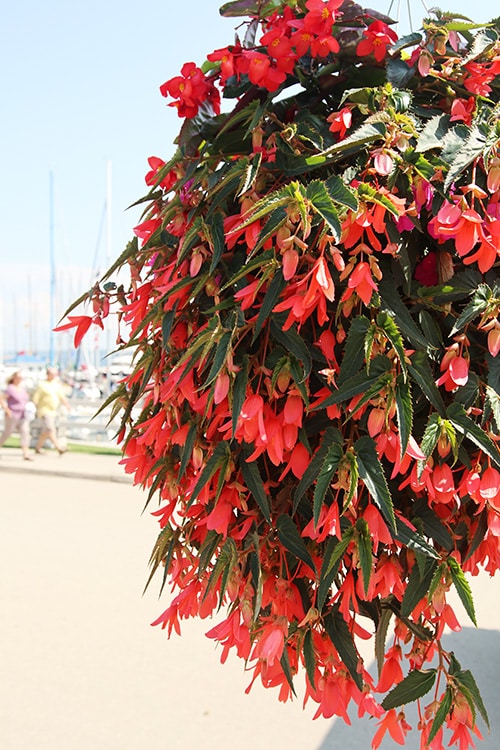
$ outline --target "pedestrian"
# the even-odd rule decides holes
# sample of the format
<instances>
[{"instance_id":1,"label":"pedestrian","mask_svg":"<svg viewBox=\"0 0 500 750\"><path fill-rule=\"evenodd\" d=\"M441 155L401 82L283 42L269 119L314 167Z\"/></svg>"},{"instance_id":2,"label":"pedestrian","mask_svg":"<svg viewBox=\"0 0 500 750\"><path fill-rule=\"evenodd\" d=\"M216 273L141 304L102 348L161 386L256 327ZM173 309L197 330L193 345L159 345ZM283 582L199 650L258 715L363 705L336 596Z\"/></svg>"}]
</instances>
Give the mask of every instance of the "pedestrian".
<instances>
[{"instance_id":1,"label":"pedestrian","mask_svg":"<svg viewBox=\"0 0 500 750\"><path fill-rule=\"evenodd\" d=\"M37 386L33 394L32 399L37 408L37 416L43 425L37 441L35 452L40 454L47 439L53 444L59 455L62 455L68 450L59 443L56 432L56 420L60 406L64 406L68 411L70 406L58 377L58 370L54 367L48 367L46 380L40 381Z\"/></svg>"},{"instance_id":2,"label":"pedestrian","mask_svg":"<svg viewBox=\"0 0 500 750\"><path fill-rule=\"evenodd\" d=\"M18 432L20 436L20 443L24 460L33 460L29 453L30 428L29 427L30 422L26 408L26 406L29 401L29 395L22 383L22 375L20 371L16 371L8 378L6 391L0 394L0 402L5 414L4 428L0 438L0 448L13 432Z\"/></svg>"}]
</instances>

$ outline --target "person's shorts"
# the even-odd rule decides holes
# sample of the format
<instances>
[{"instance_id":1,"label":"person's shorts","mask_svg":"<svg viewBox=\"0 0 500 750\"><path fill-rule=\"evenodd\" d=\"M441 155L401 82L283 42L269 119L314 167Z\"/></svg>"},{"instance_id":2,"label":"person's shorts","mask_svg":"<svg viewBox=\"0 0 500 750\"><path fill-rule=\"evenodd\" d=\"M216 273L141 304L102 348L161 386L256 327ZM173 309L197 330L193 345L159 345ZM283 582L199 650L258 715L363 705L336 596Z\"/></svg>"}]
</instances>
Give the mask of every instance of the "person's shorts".
<instances>
[{"instance_id":1,"label":"person's shorts","mask_svg":"<svg viewBox=\"0 0 500 750\"><path fill-rule=\"evenodd\" d=\"M55 431L55 414L46 414L41 417L42 429L48 431Z\"/></svg>"}]
</instances>

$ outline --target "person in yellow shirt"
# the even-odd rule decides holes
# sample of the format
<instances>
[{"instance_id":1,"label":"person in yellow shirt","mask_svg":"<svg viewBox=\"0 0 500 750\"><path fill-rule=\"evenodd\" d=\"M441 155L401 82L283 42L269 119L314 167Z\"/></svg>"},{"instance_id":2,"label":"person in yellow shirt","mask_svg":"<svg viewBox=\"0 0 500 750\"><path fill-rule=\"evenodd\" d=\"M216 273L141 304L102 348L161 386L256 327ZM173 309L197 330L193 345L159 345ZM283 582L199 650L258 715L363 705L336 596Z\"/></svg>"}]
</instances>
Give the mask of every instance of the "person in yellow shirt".
<instances>
[{"instance_id":1,"label":"person in yellow shirt","mask_svg":"<svg viewBox=\"0 0 500 750\"><path fill-rule=\"evenodd\" d=\"M42 428L36 446L35 452L39 454L42 453L42 448L46 440L50 440L60 455L66 452L67 449L60 444L57 438L56 429L56 419L59 408L62 405L69 410L69 403L66 398L63 391L62 386L58 378L58 369L53 367L47 367L47 379L39 382L31 399L35 404L37 408L37 417L41 420Z\"/></svg>"}]
</instances>

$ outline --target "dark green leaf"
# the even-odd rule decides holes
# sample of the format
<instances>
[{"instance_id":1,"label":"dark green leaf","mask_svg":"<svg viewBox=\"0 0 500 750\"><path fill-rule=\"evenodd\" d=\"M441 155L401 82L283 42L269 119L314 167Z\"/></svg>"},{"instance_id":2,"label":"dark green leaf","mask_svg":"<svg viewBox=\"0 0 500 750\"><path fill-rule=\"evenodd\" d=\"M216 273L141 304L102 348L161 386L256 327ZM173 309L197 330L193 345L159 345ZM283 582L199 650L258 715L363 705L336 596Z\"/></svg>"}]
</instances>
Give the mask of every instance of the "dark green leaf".
<instances>
[{"instance_id":1,"label":"dark green leaf","mask_svg":"<svg viewBox=\"0 0 500 750\"><path fill-rule=\"evenodd\" d=\"M469 304L465 308L456 321L449 335L453 336L460 331L467 325L484 312L488 306L492 297L492 289L486 284L481 284L478 288Z\"/></svg>"},{"instance_id":2,"label":"dark green leaf","mask_svg":"<svg viewBox=\"0 0 500 750\"><path fill-rule=\"evenodd\" d=\"M247 461L243 453L239 463L245 484L252 494L264 517L269 524L271 520L270 513L269 500L265 490L263 482L256 461Z\"/></svg>"},{"instance_id":3,"label":"dark green leaf","mask_svg":"<svg viewBox=\"0 0 500 750\"><path fill-rule=\"evenodd\" d=\"M477 157L481 156L485 149L486 141L486 135L483 127L474 124L469 131L466 139L461 139L461 144L455 153L443 186L444 190L448 190L450 186L457 178ZM445 157L443 151L443 159Z\"/></svg>"},{"instance_id":4,"label":"dark green leaf","mask_svg":"<svg viewBox=\"0 0 500 750\"><path fill-rule=\"evenodd\" d=\"M435 715L427 741L429 745L437 734L449 713L453 702L453 695L452 688L448 685L443 698Z\"/></svg>"},{"instance_id":5,"label":"dark green leaf","mask_svg":"<svg viewBox=\"0 0 500 750\"><path fill-rule=\"evenodd\" d=\"M390 691L384 699L381 704L386 711L415 701L427 694L433 687L436 679L437 669L420 670L416 669L409 672L407 676Z\"/></svg>"},{"instance_id":6,"label":"dark green leaf","mask_svg":"<svg viewBox=\"0 0 500 750\"><path fill-rule=\"evenodd\" d=\"M219 543L223 539L223 535L213 530L209 530L205 539L200 549L198 564L198 575L202 576L213 559L215 551Z\"/></svg>"},{"instance_id":7,"label":"dark green leaf","mask_svg":"<svg viewBox=\"0 0 500 750\"><path fill-rule=\"evenodd\" d=\"M262 301L255 326L253 338L253 343L256 340L265 322L268 320L272 310L277 302L281 292L285 286L286 282L284 280L281 268L278 268L275 273Z\"/></svg>"},{"instance_id":8,"label":"dark green leaf","mask_svg":"<svg viewBox=\"0 0 500 750\"><path fill-rule=\"evenodd\" d=\"M203 386L207 386L213 382L217 377L219 375L226 360L227 355L231 347L232 337L232 331L225 331L219 339L216 348L212 365L208 376Z\"/></svg>"},{"instance_id":9,"label":"dark green leaf","mask_svg":"<svg viewBox=\"0 0 500 750\"><path fill-rule=\"evenodd\" d=\"M350 152L359 150L360 148L384 137L386 132L386 127L384 123L380 122L366 123L366 122L349 136L338 143L324 150L322 155L330 157L340 154L343 155Z\"/></svg>"},{"instance_id":10,"label":"dark green leaf","mask_svg":"<svg viewBox=\"0 0 500 750\"><path fill-rule=\"evenodd\" d=\"M168 351L169 345L169 340L174 320L176 318L177 308L178 302L176 301L174 305L173 309L165 313L162 320L162 344L164 349Z\"/></svg>"},{"instance_id":11,"label":"dark green leaf","mask_svg":"<svg viewBox=\"0 0 500 750\"><path fill-rule=\"evenodd\" d=\"M376 631L375 636L375 654L377 663L378 675L380 677L384 663L385 653L385 648L388 629L393 613L391 609L386 607L382 609Z\"/></svg>"},{"instance_id":12,"label":"dark green leaf","mask_svg":"<svg viewBox=\"0 0 500 750\"><path fill-rule=\"evenodd\" d=\"M473 624L477 627L477 623L472 593L470 586L459 563L453 557L449 557L447 561L451 576L456 590L463 605Z\"/></svg>"},{"instance_id":13,"label":"dark green leaf","mask_svg":"<svg viewBox=\"0 0 500 750\"><path fill-rule=\"evenodd\" d=\"M329 594L332 586L333 581L338 571L338 563L348 545L347 543L342 554L338 557L336 562L333 557L335 550L341 542L335 537L329 536L324 553L320 575L317 598L317 608L321 612ZM353 530L351 526L350 531L349 543L352 538L353 534ZM330 565L332 558L334 562Z\"/></svg>"},{"instance_id":14,"label":"dark green leaf","mask_svg":"<svg viewBox=\"0 0 500 750\"><path fill-rule=\"evenodd\" d=\"M391 364L388 358L382 356L378 356L372 361L369 375L364 371L353 376L347 380L334 392L323 401L319 408L323 409L350 399L357 395L366 391L376 383L383 380L382 376L390 370Z\"/></svg>"},{"instance_id":15,"label":"dark green leaf","mask_svg":"<svg viewBox=\"0 0 500 750\"><path fill-rule=\"evenodd\" d=\"M418 152L424 152L433 149L440 149L442 146L442 141L451 126L451 122L450 115L445 114L441 114L435 116L429 120L420 134L416 150Z\"/></svg>"},{"instance_id":16,"label":"dark green leaf","mask_svg":"<svg viewBox=\"0 0 500 750\"><path fill-rule=\"evenodd\" d=\"M337 211L324 183L320 180L314 180L307 185L306 196L309 200L315 212L319 214L327 224L336 241L340 241L341 230L342 230Z\"/></svg>"},{"instance_id":17,"label":"dark green leaf","mask_svg":"<svg viewBox=\"0 0 500 750\"><path fill-rule=\"evenodd\" d=\"M331 551L328 558L325 556L325 563L324 568L326 577L335 568L347 550L354 536L354 528L350 526L343 532L341 541L337 540Z\"/></svg>"},{"instance_id":18,"label":"dark green leaf","mask_svg":"<svg viewBox=\"0 0 500 750\"><path fill-rule=\"evenodd\" d=\"M363 580L365 593L367 594L371 577L373 561L372 546L372 539L367 522L363 518L359 518L356 523L356 532L355 537L358 554Z\"/></svg>"},{"instance_id":19,"label":"dark green leaf","mask_svg":"<svg viewBox=\"0 0 500 750\"><path fill-rule=\"evenodd\" d=\"M197 498L199 493L204 486L209 483L212 478L222 465L229 454L229 444L225 441L221 441L216 447L212 455L208 460L203 469L197 481L187 504L189 508L194 503Z\"/></svg>"},{"instance_id":20,"label":"dark green leaf","mask_svg":"<svg viewBox=\"0 0 500 750\"><path fill-rule=\"evenodd\" d=\"M189 428L188 434L184 445L182 449L182 453L181 460L178 473L178 481L182 478L186 469L192 454L193 447L198 428L197 422L192 422Z\"/></svg>"},{"instance_id":21,"label":"dark green leaf","mask_svg":"<svg viewBox=\"0 0 500 750\"><path fill-rule=\"evenodd\" d=\"M428 459L431 456L438 442L441 432L441 427L443 420L434 412L430 414L420 445L422 451Z\"/></svg>"},{"instance_id":22,"label":"dark green leaf","mask_svg":"<svg viewBox=\"0 0 500 750\"><path fill-rule=\"evenodd\" d=\"M400 455L401 459L405 455L412 429L413 415L413 411L410 385L408 381L404 381L401 375L398 375L396 382L396 410L400 441Z\"/></svg>"},{"instance_id":23,"label":"dark green leaf","mask_svg":"<svg viewBox=\"0 0 500 750\"><path fill-rule=\"evenodd\" d=\"M414 516L422 522L425 534L449 552L453 547L453 538L449 531L436 514L428 505L426 498L421 498L414 503L413 510Z\"/></svg>"},{"instance_id":24,"label":"dark green leaf","mask_svg":"<svg viewBox=\"0 0 500 750\"><path fill-rule=\"evenodd\" d=\"M293 694L296 695L295 689L294 688L291 669L286 644L280 659L280 664L287 680L287 682Z\"/></svg>"},{"instance_id":25,"label":"dark green leaf","mask_svg":"<svg viewBox=\"0 0 500 750\"><path fill-rule=\"evenodd\" d=\"M426 353L422 351L416 351L410 356L411 363L407 366L412 377L428 400L435 408L441 417L446 417L446 409L440 392L436 385L432 371Z\"/></svg>"},{"instance_id":26,"label":"dark green leaf","mask_svg":"<svg viewBox=\"0 0 500 750\"><path fill-rule=\"evenodd\" d=\"M424 570L422 576L417 564L414 565L410 574L407 587L401 605L401 612L403 616L409 617L417 605L427 594L438 563L435 559L426 558L424 564Z\"/></svg>"},{"instance_id":27,"label":"dark green leaf","mask_svg":"<svg viewBox=\"0 0 500 750\"><path fill-rule=\"evenodd\" d=\"M238 419L240 415L241 409L246 397L246 392L248 380L249 364L249 359L248 354L245 354L240 365L240 368L235 378L232 395L232 436L233 438L237 427Z\"/></svg>"},{"instance_id":28,"label":"dark green leaf","mask_svg":"<svg viewBox=\"0 0 500 750\"><path fill-rule=\"evenodd\" d=\"M429 544L423 536L409 526L404 521L397 517L396 521L397 531L395 535L395 538L409 548L427 558L439 558L439 556L435 549ZM418 557L417 560L422 559Z\"/></svg>"},{"instance_id":29,"label":"dark green leaf","mask_svg":"<svg viewBox=\"0 0 500 750\"><path fill-rule=\"evenodd\" d=\"M332 445L336 443L341 446L343 441L341 433L336 428L328 427L326 430L320 445L315 454L310 461L302 477L297 486L294 497L293 512L295 512L302 498L309 487L313 484L317 477L328 453Z\"/></svg>"},{"instance_id":30,"label":"dark green leaf","mask_svg":"<svg viewBox=\"0 0 500 750\"><path fill-rule=\"evenodd\" d=\"M304 369L304 377L308 377L311 372L312 366L312 359L308 348L304 340L296 331L294 327L284 331L280 326L278 316L274 315L271 319L271 335L286 349L296 356L302 362Z\"/></svg>"},{"instance_id":31,"label":"dark green leaf","mask_svg":"<svg viewBox=\"0 0 500 750\"><path fill-rule=\"evenodd\" d=\"M304 659L307 676L312 687L315 689L315 674L316 660L313 639L311 630L307 630L304 637L303 646Z\"/></svg>"},{"instance_id":32,"label":"dark green leaf","mask_svg":"<svg viewBox=\"0 0 500 750\"><path fill-rule=\"evenodd\" d=\"M404 347L400 332L393 317L386 312L382 312L377 315L377 326L381 329L392 346L398 358L401 369L406 377L406 356Z\"/></svg>"},{"instance_id":33,"label":"dark green leaf","mask_svg":"<svg viewBox=\"0 0 500 750\"><path fill-rule=\"evenodd\" d=\"M459 433L463 434L465 438L469 440L478 447L500 468L500 454L496 445L491 439L466 413L462 405L455 402L448 407L447 414L448 418Z\"/></svg>"},{"instance_id":34,"label":"dark green leaf","mask_svg":"<svg viewBox=\"0 0 500 750\"><path fill-rule=\"evenodd\" d=\"M333 201L349 208L353 211L357 211L359 203L357 196L343 181L339 176L333 175L326 180L324 184L330 196Z\"/></svg>"},{"instance_id":35,"label":"dark green leaf","mask_svg":"<svg viewBox=\"0 0 500 750\"><path fill-rule=\"evenodd\" d=\"M283 546L296 557L304 562L314 571L316 568L304 541L291 517L286 514L282 514L278 519L276 524L278 537Z\"/></svg>"},{"instance_id":36,"label":"dark green leaf","mask_svg":"<svg viewBox=\"0 0 500 750\"><path fill-rule=\"evenodd\" d=\"M360 315L353 320L349 328L346 340L338 381L339 386L354 375L358 373L364 362L364 346L365 338L370 327L370 322L367 317Z\"/></svg>"},{"instance_id":37,"label":"dark green leaf","mask_svg":"<svg viewBox=\"0 0 500 750\"><path fill-rule=\"evenodd\" d=\"M361 676L358 671L359 655L356 649L350 630L337 607L324 619L325 630L336 649L339 655L354 681L361 691L363 688L363 681Z\"/></svg>"},{"instance_id":38,"label":"dark green leaf","mask_svg":"<svg viewBox=\"0 0 500 750\"><path fill-rule=\"evenodd\" d=\"M313 502L313 514L315 527L317 526L319 519L322 506L326 495L343 454L342 448L338 443L334 442L330 446L317 477L314 493Z\"/></svg>"},{"instance_id":39,"label":"dark green leaf","mask_svg":"<svg viewBox=\"0 0 500 750\"><path fill-rule=\"evenodd\" d=\"M277 230L285 223L288 217L287 216L286 210L283 206L279 206L270 214L263 227L252 250L252 256L262 247L269 238L276 234Z\"/></svg>"},{"instance_id":40,"label":"dark green leaf","mask_svg":"<svg viewBox=\"0 0 500 750\"><path fill-rule=\"evenodd\" d=\"M490 728L489 717L476 682L470 670L460 670L454 673L454 678L461 688L465 688L472 698L480 714L489 730Z\"/></svg>"},{"instance_id":41,"label":"dark green leaf","mask_svg":"<svg viewBox=\"0 0 500 750\"><path fill-rule=\"evenodd\" d=\"M359 474L373 500L382 513L391 531L396 532L396 522L392 499L387 483L383 469L377 454L375 443L369 436L363 436L357 440L354 446L356 454Z\"/></svg>"},{"instance_id":42,"label":"dark green leaf","mask_svg":"<svg viewBox=\"0 0 500 750\"><path fill-rule=\"evenodd\" d=\"M218 265L225 249L225 245L223 219L223 212L217 211L212 216L208 225L209 240L212 248L212 258L210 266L210 273L212 274Z\"/></svg>"},{"instance_id":43,"label":"dark green leaf","mask_svg":"<svg viewBox=\"0 0 500 750\"><path fill-rule=\"evenodd\" d=\"M428 341L413 319L409 311L407 306L401 298L394 283L384 278L379 284L378 292L381 298L382 307L390 312L397 322L400 331L412 344L416 348L423 349L427 349L428 345Z\"/></svg>"}]
</instances>

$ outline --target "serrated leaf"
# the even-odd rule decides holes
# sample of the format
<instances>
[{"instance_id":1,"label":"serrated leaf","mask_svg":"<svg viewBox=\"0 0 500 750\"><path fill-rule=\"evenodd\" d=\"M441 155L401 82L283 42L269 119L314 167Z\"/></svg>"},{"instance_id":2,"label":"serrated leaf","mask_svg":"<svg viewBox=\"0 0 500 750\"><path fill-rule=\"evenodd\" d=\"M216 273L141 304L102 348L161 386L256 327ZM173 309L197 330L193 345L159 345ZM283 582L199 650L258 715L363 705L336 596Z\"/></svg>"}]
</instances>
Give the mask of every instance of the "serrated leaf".
<instances>
[{"instance_id":1,"label":"serrated leaf","mask_svg":"<svg viewBox=\"0 0 500 750\"><path fill-rule=\"evenodd\" d=\"M359 202L356 193L346 185L340 177L336 175L333 175L326 180L324 184L331 198L334 202L349 208L353 211L358 211Z\"/></svg>"},{"instance_id":2,"label":"serrated leaf","mask_svg":"<svg viewBox=\"0 0 500 750\"><path fill-rule=\"evenodd\" d=\"M246 397L246 392L248 380L249 366L249 358L248 354L245 354L240 365L240 368L236 375L232 393L232 435L233 439L237 426L238 419L240 415L241 409Z\"/></svg>"},{"instance_id":3,"label":"serrated leaf","mask_svg":"<svg viewBox=\"0 0 500 750\"><path fill-rule=\"evenodd\" d=\"M262 161L262 152L258 152L248 164L238 193L236 197L240 197L252 188L258 175Z\"/></svg>"},{"instance_id":4,"label":"serrated leaf","mask_svg":"<svg viewBox=\"0 0 500 750\"><path fill-rule=\"evenodd\" d=\"M404 380L401 375L397 375L395 392L396 400L396 411L400 440L400 459L404 457L412 431L413 415L413 410L410 386L409 382Z\"/></svg>"},{"instance_id":5,"label":"serrated leaf","mask_svg":"<svg viewBox=\"0 0 500 750\"><path fill-rule=\"evenodd\" d=\"M266 493L262 479L256 461L247 461L245 455L248 451L242 453L239 464L245 484L252 494L264 517L269 524L271 521L269 499Z\"/></svg>"},{"instance_id":6,"label":"serrated leaf","mask_svg":"<svg viewBox=\"0 0 500 750\"><path fill-rule=\"evenodd\" d=\"M390 608L383 608L380 615L375 634L375 654L379 678L381 674L384 663L385 655L385 648L388 629L393 613Z\"/></svg>"},{"instance_id":7,"label":"serrated leaf","mask_svg":"<svg viewBox=\"0 0 500 750\"><path fill-rule=\"evenodd\" d=\"M361 691L363 688L363 680L358 671L359 655L357 651L349 628L338 608L335 608L324 620L325 629L329 637L336 649L339 655L354 681Z\"/></svg>"},{"instance_id":8,"label":"serrated leaf","mask_svg":"<svg viewBox=\"0 0 500 750\"><path fill-rule=\"evenodd\" d=\"M411 571L401 605L401 612L404 617L409 617L417 605L427 594L437 566L437 560L426 558L424 564L424 570L422 575L416 563Z\"/></svg>"},{"instance_id":9,"label":"serrated leaf","mask_svg":"<svg viewBox=\"0 0 500 750\"><path fill-rule=\"evenodd\" d=\"M378 356L372 361L369 375L364 371L353 376L347 380L334 392L323 401L318 408L324 409L332 405L341 403L352 398L357 395L366 391L379 381L391 369L391 364L388 358L382 356Z\"/></svg>"},{"instance_id":10,"label":"serrated leaf","mask_svg":"<svg viewBox=\"0 0 500 750\"><path fill-rule=\"evenodd\" d=\"M477 623L472 593L470 586L459 563L453 557L449 557L447 561L453 583L461 601L468 615L475 626L477 627Z\"/></svg>"},{"instance_id":11,"label":"serrated leaf","mask_svg":"<svg viewBox=\"0 0 500 750\"><path fill-rule=\"evenodd\" d=\"M397 321L399 329L402 333L414 347L422 349L427 349L429 343L425 336L416 324L409 311L407 306L401 298L394 284L386 279L383 279L379 284L378 291L381 298L382 308L388 310Z\"/></svg>"},{"instance_id":12,"label":"serrated leaf","mask_svg":"<svg viewBox=\"0 0 500 750\"><path fill-rule=\"evenodd\" d=\"M364 362L364 346L365 338L370 327L370 320L361 314L352 321L347 334L342 361L337 381L340 385L357 373L358 373Z\"/></svg>"},{"instance_id":13,"label":"serrated leaf","mask_svg":"<svg viewBox=\"0 0 500 750\"><path fill-rule=\"evenodd\" d=\"M348 136L338 143L326 149L318 155L330 157L335 156L339 154L343 155L353 150L357 150L366 145L384 137L386 132L386 125L381 122L365 123Z\"/></svg>"},{"instance_id":14,"label":"serrated leaf","mask_svg":"<svg viewBox=\"0 0 500 750\"><path fill-rule=\"evenodd\" d=\"M431 413L428 420L420 445L422 451L428 459L431 456L438 442L441 432L441 425L443 420L435 413ZM425 466L424 462L421 463Z\"/></svg>"},{"instance_id":15,"label":"serrated leaf","mask_svg":"<svg viewBox=\"0 0 500 750\"><path fill-rule=\"evenodd\" d=\"M231 347L232 337L232 331L225 331L219 339L216 348L210 371L204 384L205 387L212 383L220 373L225 362L229 351Z\"/></svg>"},{"instance_id":16,"label":"serrated leaf","mask_svg":"<svg viewBox=\"0 0 500 750\"><path fill-rule=\"evenodd\" d=\"M487 385L485 390L486 394L486 405L490 408L494 418L496 426L497 432L500 432L500 396L494 389Z\"/></svg>"},{"instance_id":17,"label":"serrated leaf","mask_svg":"<svg viewBox=\"0 0 500 750\"><path fill-rule=\"evenodd\" d=\"M485 311L492 297L492 289L486 284L481 284L474 294L472 299L462 312L455 322L449 335L451 337L455 335L471 322Z\"/></svg>"},{"instance_id":18,"label":"serrated leaf","mask_svg":"<svg viewBox=\"0 0 500 750\"><path fill-rule=\"evenodd\" d=\"M365 593L368 592L369 585L371 578L373 561L372 544L372 540L367 522L363 518L359 518L356 523L356 532L355 537L358 554L363 580Z\"/></svg>"},{"instance_id":19,"label":"serrated leaf","mask_svg":"<svg viewBox=\"0 0 500 750\"><path fill-rule=\"evenodd\" d=\"M223 535L213 530L209 530L200 550L198 562L198 575L202 576L211 562L218 545L223 538Z\"/></svg>"},{"instance_id":20,"label":"serrated leaf","mask_svg":"<svg viewBox=\"0 0 500 750\"><path fill-rule=\"evenodd\" d=\"M462 405L454 402L448 407L447 414L448 418L459 433L472 442L478 447L500 468L500 454L496 445L491 439L466 413Z\"/></svg>"},{"instance_id":21,"label":"serrated leaf","mask_svg":"<svg viewBox=\"0 0 500 750\"><path fill-rule=\"evenodd\" d=\"M465 688L471 696L480 714L489 730L490 728L489 717L481 696L479 689L473 676L470 670L459 670L454 673L454 678L461 688Z\"/></svg>"},{"instance_id":22,"label":"serrated leaf","mask_svg":"<svg viewBox=\"0 0 500 750\"><path fill-rule=\"evenodd\" d=\"M277 231L286 221L288 217L285 209L283 206L279 206L268 217L260 233L249 257L253 256L266 242L270 238L275 235Z\"/></svg>"},{"instance_id":23,"label":"serrated leaf","mask_svg":"<svg viewBox=\"0 0 500 750\"><path fill-rule=\"evenodd\" d=\"M271 334L284 348L292 353L298 360L302 362L304 369L304 377L306 378L310 375L312 368L312 358L306 343L302 337L297 332L294 327L284 331L280 325L280 320L279 316L273 315L271 319Z\"/></svg>"},{"instance_id":24,"label":"serrated leaf","mask_svg":"<svg viewBox=\"0 0 500 750\"><path fill-rule=\"evenodd\" d=\"M282 514L278 519L276 525L278 537L283 546L296 557L304 562L315 572L315 565L304 541L300 534L298 529L291 517L287 514Z\"/></svg>"},{"instance_id":25,"label":"serrated leaf","mask_svg":"<svg viewBox=\"0 0 500 750\"><path fill-rule=\"evenodd\" d=\"M338 214L333 202L325 185L321 180L314 180L308 184L306 191L306 196L315 212L320 215L327 224L337 243L340 239L342 229Z\"/></svg>"},{"instance_id":26,"label":"serrated leaf","mask_svg":"<svg viewBox=\"0 0 500 750\"><path fill-rule=\"evenodd\" d=\"M226 441L222 441L217 444L212 456L209 458L202 471L189 498L187 505L188 508L194 503L197 498L199 493L204 486L209 483L212 478L218 470L223 464L226 458L230 455L229 445Z\"/></svg>"},{"instance_id":27,"label":"serrated leaf","mask_svg":"<svg viewBox=\"0 0 500 750\"><path fill-rule=\"evenodd\" d=\"M347 550L354 536L354 527L349 527L343 532L341 541L336 540L336 542L332 549L328 559L325 554L325 563L324 567L325 571L325 575L327 577L341 559Z\"/></svg>"},{"instance_id":28,"label":"serrated leaf","mask_svg":"<svg viewBox=\"0 0 500 750\"><path fill-rule=\"evenodd\" d=\"M354 446L357 460L359 474L374 502L381 511L392 533L396 531L396 521L392 499L383 469L377 454L375 443L371 437L363 436L357 440Z\"/></svg>"},{"instance_id":29,"label":"serrated leaf","mask_svg":"<svg viewBox=\"0 0 500 750\"><path fill-rule=\"evenodd\" d=\"M450 186L465 169L478 157L482 155L485 149L487 138L484 130L484 126L474 125L470 129L467 139L463 143L452 162L444 183L443 189L447 191Z\"/></svg>"},{"instance_id":30,"label":"serrated leaf","mask_svg":"<svg viewBox=\"0 0 500 750\"><path fill-rule=\"evenodd\" d=\"M326 495L343 454L342 447L335 442L329 446L328 451L318 474L314 491L313 502L313 515L315 528L317 527L323 503Z\"/></svg>"},{"instance_id":31,"label":"serrated leaf","mask_svg":"<svg viewBox=\"0 0 500 750\"><path fill-rule=\"evenodd\" d=\"M416 152L424 152L433 149L440 149L442 146L442 140L451 127L451 120L450 115L445 114L441 114L433 117L428 121L419 136L416 148Z\"/></svg>"},{"instance_id":32,"label":"serrated leaf","mask_svg":"<svg viewBox=\"0 0 500 750\"><path fill-rule=\"evenodd\" d=\"M315 481L320 471L327 454L332 444L342 445L343 440L340 432L336 428L328 427L325 432L319 447L309 463L302 477L299 482L295 491L293 507L293 512L295 512L302 498L308 489Z\"/></svg>"},{"instance_id":33,"label":"serrated leaf","mask_svg":"<svg viewBox=\"0 0 500 750\"><path fill-rule=\"evenodd\" d=\"M426 353L422 351L417 351L410 357L411 363L407 367L413 379L420 388L427 399L434 407L441 417L446 417L446 409L440 392L435 383L433 375Z\"/></svg>"},{"instance_id":34,"label":"serrated leaf","mask_svg":"<svg viewBox=\"0 0 500 750\"><path fill-rule=\"evenodd\" d=\"M178 303L177 300L174 305L173 309L165 313L162 320L162 345L165 350L168 350L168 344L174 320L176 316Z\"/></svg>"},{"instance_id":35,"label":"serrated leaf","mask_svg":"<svg viewBox=\"0 0 500 750\"><path fill-rule=\"evenodd\" d=\"M286 284L281 268L278 268L274 274L262 301L255 325L254 333L252 341L255 342L264 324L269 318L273 309L276 304L281 293Z\"/></svg>"},{"instance_id":36,"label":"serrated leaf","mask_svg":"<svg viewBox=\"0 0 500 750\"><path fill-rule=\"evenodd\" d=\"M419 670L413 670L387 694L381 704L386 711L415 701L427 694L433 688L437 674L437 669Z\"/></svg>"},{"instance_id":37,"label":"serrated leaf","mask_svg":"<svg viewBox=\"0 0 500 750\"><path fill-rule=\"evenodd\" d=\"M452 535L433 510L429 507L425 498L421 498L414 503L413 508L414 517L418 519L423 525L424 533L449 552L453 547L453 539Z\"/></svg>"},{"instance_id":38,"label":"serrated leaf","mask_svg":"<svg viewBox=\"0 0 500 750\"><path fill-rule=\"evenodd\" d=\"M340 542L336 537L329 536L326 544L320 573L317 597L317 606L320 613L322 611L338 569L338 565L334 562L330 567L330 561L335 549ZM352 537L352 526L351 528L351 539Z\"/></svg>"},{"instance_id":39,"label":"serrated leaf","mask_svg":"<svg viewBox=\"0 0 500 750\"><path fill-rule=\"evenodd\" d=\"M291 691L296 697L296 693L294 688L293 681L292 673L287 649L285 644L282 655L280 659L280 664L282 668L284 674L286 678Z\"/></svg>"},{"instance_id":40,"label":"serrated leaf","mask_svg":"<svg viewBox=\"0 0 500 750\"><path fill-rule=\"evenodd\" d=\"M192 422L189 428L188 434L185 441L182 451L181 460L178 473L178 481L182 478L186 469L192 454L193 447L198 428L197 422Z\"/></svg>"},{"instance_id":41,"label":"serrated leaf","mask_svg":"<svg viewBox=\"0 0 500 750\"><path fill-rule=\"evenodd\" d=\"M212 251L212 258L210 266L210 273L212 274L218 265L225 249L224 229L223 222L223 213L217 210L212 216L209 223L205 223L205 230L208 236Z\"/></svg>"},{"instance_id":42,"label":"serrated leaf","mask_svg":"<svg viewBox=\"0 0 500 750\"><path fill-rule=\"evenodd\" d=\"M315 681L314 677L316 664L316 660L313 639L311 630L307 630L304 637L303 644L303 653L307 676L313 689L315 689Z\"/></svg>"},{"instance_id":43,"label":"serrated leaf","mask_svg":"<svg viewBox=\"0 0 500 750\"><path fill-rule=\"evenodd\" d=\"M444 696L435 715L427 741L429 745L435 737L442 726L451 708L453 700L453 694L452 689L449 685L445 690Z\"/></svg>"},{"instance_id":44,"label":"serrated leaf","mask_svg":"<svg viewBox=\"0 0 500 750\"><path fill-rule=\"evenodd\" d=\"M382 312L377 315L377 325L383 332L395 352L400 364L401 369L406 378L407 367L406 366L406 354L400 332L393 317L386 312Z\"/></svg>"}]
</instances>

